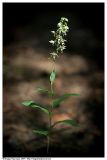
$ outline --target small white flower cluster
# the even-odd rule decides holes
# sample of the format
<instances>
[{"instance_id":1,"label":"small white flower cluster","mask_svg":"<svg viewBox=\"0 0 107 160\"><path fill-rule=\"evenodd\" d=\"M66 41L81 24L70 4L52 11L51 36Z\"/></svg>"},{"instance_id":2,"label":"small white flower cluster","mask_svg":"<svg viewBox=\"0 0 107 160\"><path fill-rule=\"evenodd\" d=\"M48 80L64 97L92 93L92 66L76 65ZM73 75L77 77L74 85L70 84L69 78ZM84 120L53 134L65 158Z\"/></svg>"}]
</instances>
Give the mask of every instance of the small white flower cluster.
<instances>
[{"instance_id":1,"label":"small white flower cluster","mask_svg":"<svg viewBox=\"0 0 107 160\"><path fill-rule=\"evenodd\" d=\"M65 44L66 40L63 38L66 36L69 29L69 27L67 25L68 19L63 17L62 17L60 21L57 26L59 28L55 31L51 31L52 35L53 33L54 39L55 40L52 40L48 41L52 44L55 49L55 51L51 53L50 54L52 59L55 60L57 56L61 53L63 53L63 51L66 47Z\"/></svg>"}]
</instances>

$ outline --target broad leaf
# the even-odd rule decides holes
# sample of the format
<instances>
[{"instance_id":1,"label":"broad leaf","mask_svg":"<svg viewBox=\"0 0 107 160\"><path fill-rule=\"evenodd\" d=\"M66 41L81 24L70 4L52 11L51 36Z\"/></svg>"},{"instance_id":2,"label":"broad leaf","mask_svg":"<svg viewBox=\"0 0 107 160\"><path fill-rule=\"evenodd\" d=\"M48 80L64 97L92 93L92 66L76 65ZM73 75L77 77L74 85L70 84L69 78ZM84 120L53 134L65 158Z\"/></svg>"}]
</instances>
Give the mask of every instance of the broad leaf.
<instances>
[{"instance_id":1,"label":"broad leaf","mask_svg":"<svg viewBox=\"0 0 107 160\"><path fill-rule=\"evenodd\" d=\"M55 79L56 75L56 71L54 70L53 70L50 75L50 82L53 83Z\"/></svg>"},{"instance_id":2,"label":"broad leaf","mask_svg":"<svg viewBox=\"0 0 107 160\"><path fill-rule=\"evenodd\" d=\"M81 94L70 93L69 94L65 94L63 95L58 99L54 100L52 104L53 108L55 108L59 106L63 101L72 96L79 96Z\"/></svg>"},{"instance_id":3,"label":"broad leaf","mask_svg":"<svg viewBox=\"0 0 107 160\"><path fill-rule=\"evenodd\" d=\"M33 101L24 101L22 104L25 106L35 108L37 108L41 110L49 115L49 111L45 108L40 105L39 105Z\"/></svg>"},{"instance_id":4,"label":"broad leaf","mask_svg":"<svg viewBox=\"0 0 107 160\"><path fill-rule=\"evenodd\" d=\"M33 133L35 133L46 136L48 135L48 131L38 130L33 130Z\"/></svg>"},{"instance_id":5,"label":"broad leaf","mask_svg":"<svg viewBox=\"0 0 107 160\"><path fill-rule=\"evenodd\" d=\"M78 127L80 125L75 121L77 120L71 119L66 119L68 120L59 121L53 124L52 127L54 127L56 125L61 123L64 124L72 125L73 126Z\"/></svg>"}]
</instances>

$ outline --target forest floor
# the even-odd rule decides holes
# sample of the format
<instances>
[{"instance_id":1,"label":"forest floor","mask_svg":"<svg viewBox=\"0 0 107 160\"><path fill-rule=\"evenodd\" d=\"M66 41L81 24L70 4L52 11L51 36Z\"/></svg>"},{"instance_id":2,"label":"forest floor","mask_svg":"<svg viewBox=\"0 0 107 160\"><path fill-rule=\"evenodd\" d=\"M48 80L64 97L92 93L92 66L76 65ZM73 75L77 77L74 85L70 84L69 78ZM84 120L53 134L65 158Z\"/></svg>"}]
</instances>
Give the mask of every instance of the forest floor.
<instances>
[{"instance_id":1,"label":"forest floor","mask_svg":"<svg viewBox=\"0 0 107 160\"><path fill-rule=\"evenodd\" d=\"M46 116L38 110L33 109L24 107L20 104L25 100L33 100L46 106L49 107L50 99L46 95L37 93L36 90L37 87L42 87L50 89L49 78L50 73L52 69L52 64L49 59L49 51L44 49L36 48L36 49L31 46L28 46L25 42L25 45L21 44L15 45L10 45L4 48L4 56L3 77L4 75L3 84L3 99L4 103L3 112L3 156L36 156L43 157L41 156L64 157L74 157L85 156L89 157L98 156L103 156L103 113L104 109L103 100L103 71L97 66L96 62L76 53L63 53L57 61L55 65L57 72L57 77L55 82L54 89L58 97L65 93L78 93L81 95L78 97L74 97L70 98L65 102L61 104L59 108L55 109L54 112L52 121L54 122L70 118L75 118L81 126L79 128L62 125L58 125L55 129L52 135L51 144L49 155L47 155L46 150L46 142L45 138L38 135L34 135L31 131L37 127L46 128L48 124L48 120ZM99 144L100 146L98 150Z\"/></svg>"}]
</instances>

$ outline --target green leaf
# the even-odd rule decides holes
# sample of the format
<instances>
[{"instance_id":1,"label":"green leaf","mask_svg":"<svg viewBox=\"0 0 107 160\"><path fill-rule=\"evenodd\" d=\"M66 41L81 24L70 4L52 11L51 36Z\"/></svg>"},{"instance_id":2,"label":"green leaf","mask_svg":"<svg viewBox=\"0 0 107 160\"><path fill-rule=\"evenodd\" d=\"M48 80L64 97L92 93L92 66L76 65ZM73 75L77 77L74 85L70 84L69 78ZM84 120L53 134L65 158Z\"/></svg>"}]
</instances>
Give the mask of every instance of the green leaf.
<instances>
[{"instance_id":1,"label":"green leaf","mask_svg":"<svg viewBox=\"0 0 107 160\"><path fill-rule=\"evenodd\" d=\"M41 110L49 115L49 111L45 108L40 105L39 105L33 101L26 101L22 102L23 105L28 107L37 108Z\"/></svg>"},{"instance_id":2,"label":"green leaf","mask_svg":"<svg viewBox=\"0 0 107 160\"><path fill-rule=\"evenodd\" d=\"M21 103L25 106L30 106L36 102L33 101L25 101Z\"/></svg>"},{"instance_id":3,"label":"green leaf","mask_svg":"<svg viewBox=\"0 0 107 160\"><path fill-rule=\"evenodd\" d=\"M38 130L33 130L33 133L35 133L46 136L48 135L48 131Z\"/></svg>"},{"instance_id":4,"label":"green leaf","mask_svg":"<svg viewBox=\"0 0 107 160\"><path fill-rule=\"evenodd\" d=\"M43 93L49 93L47 92L49 91L44 88L39 87L38 86L37 91Z\"/></svg>"},{"instance_id":5,"label":"green leaf","mask_svg":"<svg viewBox=\"0 0 107 160\"><path fill-rule=\"evenodd\" d=\"M56 71L54 70L53 70L50 75L50 79L51 83L53 83L55 79L56 75Z\"/></svg>"},{"instance_id":6,"label":"green leaf","mask_svg":"<svg viewBox=\"0 0 107 160\"><path fill-rule=\"evenodd\" d=\"M68 93L70 94L65 94L60 97L60 98L53 101L52 106L55 108L59 106L59 103L60 105L63 101L72 96L79 96L81 94L72 93Z\"/></svg>"},{"instance_id":7,"label":"green leaf","mask_svg":"<svg viewBox=\"0 0 107 160\"><path fill-rule=\"evenodd\" d=\"M59 121L53 124L52 127L54 127L56 125L61 123L64 124L72 125L73 126L78 127L80 125L75 121L77 120L71 119L66 119L68 120Z\"/></svg>"},{"instance_id":8,"label":"green leaf","mask_svg":"<svg viewBox=\"0 0 107 160\"><path fill-rule=\"evenodd\" d=\"M41 93L45 93L48 94L49 97L51 97L55 96L55 93L50 92L47 90L43 88L39 87L38 86L37 91Z\"/></svg>"}]
</instances>

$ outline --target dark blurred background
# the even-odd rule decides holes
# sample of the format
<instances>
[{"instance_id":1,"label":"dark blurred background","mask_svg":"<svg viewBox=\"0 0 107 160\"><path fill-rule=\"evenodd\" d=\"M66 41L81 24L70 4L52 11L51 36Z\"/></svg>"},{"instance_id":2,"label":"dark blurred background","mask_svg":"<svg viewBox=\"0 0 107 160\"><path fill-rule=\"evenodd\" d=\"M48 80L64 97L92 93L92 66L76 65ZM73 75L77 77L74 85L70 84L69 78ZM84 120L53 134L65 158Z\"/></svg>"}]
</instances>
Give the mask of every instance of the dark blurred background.
<instances>
[{"instance_id":1,"label":"dark blurred background","mask_svg":"<svg viewBox=\"0 0 107 160\"><path fill-rule=\"evenodd\" d=\"M104 157L104 3L3 3L3 96L4 101L3 110L3 156L7 157L11 156L15 157L19 156L30 157L35 156L44 157L49 156L54 157ZM52 39L51 31L57 29L56 26L61 17L67 17L69 20L69 32L67 36L67 42L66 44L67 48L57 61L55 66L57 70L58 74L54 88L58 96L62 95L62 94L71 92L80 93L80 97L74 97L61 104L59 108L54 110L53 122L70 118L75 118L80 124L81 127L78 128L61 125L57 126L52 135L50 151L48 155L46 153L46 142L45 138L38 135L34 135L31 130L36 127L47 128L48 120L44 114L37 110L26 108L21 105L21 102L25 100L34 100L49 107L50 99L45 95L35 92L36 88L41 86L49 89L49 76L52 69L52 65L48 58L52 48L48 41Z\"/></svg>"}]
</instances>

